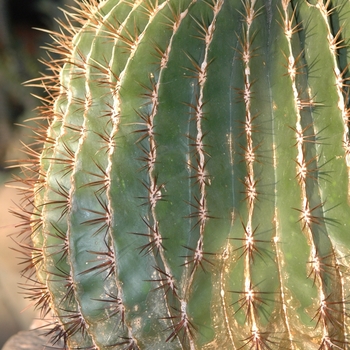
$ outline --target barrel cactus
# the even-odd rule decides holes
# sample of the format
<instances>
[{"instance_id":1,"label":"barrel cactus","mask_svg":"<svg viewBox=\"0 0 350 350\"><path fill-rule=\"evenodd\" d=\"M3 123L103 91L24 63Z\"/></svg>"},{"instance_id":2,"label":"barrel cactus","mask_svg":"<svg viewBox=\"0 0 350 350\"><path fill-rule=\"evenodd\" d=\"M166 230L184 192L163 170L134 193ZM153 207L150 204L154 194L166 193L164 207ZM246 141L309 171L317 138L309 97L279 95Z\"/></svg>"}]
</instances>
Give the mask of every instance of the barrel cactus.
<instances>
[{"instance_id":1,"label":"barrel cactus","mask_svg":"<svg viewBox=\"0 0 350 350\"><path fill-rule=\"evenodd\" d=\"M68 9L61 32L53 34L54 44L47 49L53 53L46 62L51 72L30 83L43 86L48 95L43 101L39 117L49 124L46 130L41 124L35 132L35 144L24 147L31 159L22 162L24 192L20 215L23 220L18 244L27 256L23 273L27 281L27 296L44 316L52 313L55 318L47 332L54 347L61 338L69 349L77 349L350 349L349 318L350 211L349 66L350 2L345 0L124 0L83 0L76 9Z\"/></svg>"}]
</instances>

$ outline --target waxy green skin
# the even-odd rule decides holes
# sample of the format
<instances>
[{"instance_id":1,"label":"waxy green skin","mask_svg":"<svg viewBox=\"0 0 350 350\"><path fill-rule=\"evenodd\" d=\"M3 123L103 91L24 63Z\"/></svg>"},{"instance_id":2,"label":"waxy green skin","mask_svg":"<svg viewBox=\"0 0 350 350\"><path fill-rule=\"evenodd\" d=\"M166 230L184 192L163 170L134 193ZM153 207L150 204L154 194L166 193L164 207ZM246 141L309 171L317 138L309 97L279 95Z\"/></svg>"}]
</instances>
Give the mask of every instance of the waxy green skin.
<instances>
[{"instance_id":1,"label":"waxy green skin","mask_svg":"<svg viewBox=\"0 0 350 350\"><path fill-rule=\"evenodd\" d=\"M348 117L348 48L350 3L346 1L262 0L150 0L135 1L107 0L97 4L84 3L80 13L82 27L75 31L61 70L56 75L48 129L43 137L43 151L37 162L37 178L29 204L33 206L30 234L35 251L40 251L43 257L36 265L36 275L43 292L48 292L50 308L57 317L53 343L61 337L73 349L349 349L348 307L350 287L348 268L350 240Z\"/></svg>"}]
</instances>

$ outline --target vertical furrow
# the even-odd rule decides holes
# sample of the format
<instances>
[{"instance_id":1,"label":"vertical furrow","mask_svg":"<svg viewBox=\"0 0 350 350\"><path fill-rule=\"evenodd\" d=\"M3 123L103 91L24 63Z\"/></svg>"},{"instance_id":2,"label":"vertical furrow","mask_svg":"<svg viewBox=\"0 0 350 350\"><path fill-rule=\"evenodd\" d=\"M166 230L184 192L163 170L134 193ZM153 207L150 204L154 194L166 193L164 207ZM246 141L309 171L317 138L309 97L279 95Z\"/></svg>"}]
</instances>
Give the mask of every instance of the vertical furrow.
<instances>
[{"instance_id":1,"label":"vertical furrow","mask_svg":"<svg viewBox=\"0 0 350 350\"><path fill-rule=\"evenodd\" d=\"M136 9L142 6L142 1L134 1L132 8L124 20L115 31L113 35L113 45L112 54L109 63L109 78L111 86L111 92L112 100L111 104L106 107L110 109L111 125L112 127L109 135L110 145L108 149L108 164L106 170L106 175L108 179L108 186L106 190L106 194L108 198L108 211L113 218L113 209L111 193L111 188L110 188L112 181L113 156L116 150L116 141L115 139L118 133L121 115L120 114L120 94L121 82L125 73L126 68L129 61L133 56L137 46L135 42L132 41L132 35L135 35L135 40L139 39L136 34L127 33L128 37L124 36L123 32L127 23L129 22L131 17ZM122 327L127 326L127 331L126 338L121 337L119 342L121 346L127 340L130 347L138 348L137 341L133 335L132 325L126 320L125 315L126 310L123 304L123 298L122 283L119 278L118 269L118 261L116 248L112 230L109 232L112 243L110 248L114 251L115 262L115 268L117 292L116 298L121 319L121 323ZM117 45L124 42L126 45L130 45L129 50L129 56L123 68L122 62L119 62L118 50ZM116 64L119 65L121 71L119 76L116 76L115 72ZM106 33L110 33L107 26ZM110 224L113 225L113 220Z\"/></svg>"},{"instance_id":2,"label":"vertical furrow","mask_svg":"<svg viewBox=\"0 0 350 350\"><path fill-rule=\"evenodd\" d=\"M85 92L86 100L84 108L84 122L82 134L76 156L76 167L72 177L72 191L74 195L70 217L69 237L72 269L74 276L76 297L94 340L99 349L103 349L120 345L126 340L120 340L128 337L127 326L124 322L124 308L118 291L116 258L111 235L111 224L112 220L108 195L111 180L108 171L108 162L109 156L114 147L114 139L111 135L115 121L112 106L112 100L113 92L117 83L115 75L111 81L109 62L115 47L114 42L106 39L104 33L112 21L117 21L123 18L123 11L120 12L120 17L116 18L113 13L118 5L114 5L94 27L95 34L88 53L84 58L86 74ZM103 58L98 59L97 52L104 52ZM102 7L101 11L106 13L107 9Z\"/></svg>"},{"instance_id":3,"label":"vertical furrow","mask_svg":"<svg viewBox=\"0 0 350 350\"><path fill-rule=\"evenodd\" d=\"M138 321L136 315L140 315L144 311L154 316L158 315L159 319L151 325L152 331L156 333L159 340L163 330L172 328L173 311L169 311L170 305L165 306L169 310L164 313L163 308L163 303L151 304L152 300L165 291L164 301L170 294L177 300L176 287L171 270L164 255L164 243L156 212L159 201L163 201L163 184L159 183L158 174L154 168L157 158L158 147L156 139L155 123L158 111L158 91L163 73L167 66L167 62L170 52L173 38L187 11L176 13L178 4L172 4L168 1L159 2L155 1L140 5L137 10L146 14L148 20L141 33L136 36L134 44L130 46L130 55L119 75L119 79L114 97L114 109L117 113L119 119L114 132L123 136L118 139L115 151L110 157L110 172L115 178L115 173L129 171L133 174L130 179L137 173L134 197L131 197L130 206L137 209L129 213L125 213L125 208L119 208L120 201L116 206L114 198L118 197L118 202L125 194L123 184L115 185L110 195L115 220L113 237L115 249L119 254L127 248L129 258L124 257L118 264L118 270L122 286L122 295L125 307L125 320L132 319L131 327L135 338L143 338L141 344L146 347L148 334L143 337L143 327L149 323L148 319L142 318ZM134 76L126 73L134 71L134 57L139 56L151 58L150 51L160 58L160 62L144 62L150 69ZM145 293L139 294L128 274L130 268L129 259L135 267L135 277L140 272L145 283ZM155 42L152 38L153 27L160 23L165 22L164 26L166 30ZM139 247L127 242L135 242L136 236L147 237L148 243ZM147 293L153 281L160 284L146 301ZM170 349L179 344L176 340L173 344L169 342L166 346ZM123 137L134 135L122 145ZM120 33L117 37L125 39L125 34ZM119 150L124 149L125 155L118 154ZM135 160L133 165L129 164L130 157ZM176 333L167 339L175 340ZM148 233L142 233L146 227ZM172 23L168 26L169 18ZM170 15L174 15L173 21ZM128 153L129 157L124 157ZM132 96L128 98L131 92Z\"/></svg>"},{"instance_id":4,"label":"vertical furrow","mask_svg":"<svg viewBox=\"0 0 350 350\"><path fill-rule=\"evenodd\" d=\"M233 158L232 164L233 190L233 210L231 214L231 222L232 245L223 251L230 257L226 262L223 258L223 263L227 270L225 278L230 289L221 289L220 293L225 301L230 303L235 307L229 311L230 327L228 334L227 344L230 342L230 332L233 331L235 346L239 348L252 347L256 348L263 347L268 344L268 334L263 332L260 313L265 305L265 298L264 293L260 293L258 286L261 282L261 276L256 274L254 267L255 262L261 258L261 253L256 235L259 224L259 215L255 215L256 205L259 195L257 188L258 179L255 172L259 159L258 149L262 146L255 134L259 131L259 116L261 109L252 105L252 100L256 98L263 98L256 94L255 85L259 84L260 74L257 70L254 77L251 70L259 67L263 59L260 55L259 46L256 42L256 37L260 34L255 31L254 26L257 19L262 13L262 8L260 2L247 0L235 5L240 18L238 20L241 25L236 27L231 35L238 38L233 59L233 73L239 69L232 77L231 87L235 92L235 100L231 109L231 116L234 130L232 135L228 135L228 145L231 149L227 151ZM233 151L230 145L230 139L233 135ZM229 274L231 268L235 268L235 274ZM265 82L261 81L262 87ZM236 179L240 179L240 184Z\"/></svg>"},{"instance_id":5,"label":"vertical furrow","mask_svg":"<svg viewBox=\"0 0 350 350\"><path fill-rule=\"evenodd\" d=\"M336 214L331 208L340 204L339 197L335 199L327 194L328 181L323 180L337 167L339 171L338 176L343 172L338 168L339 160L331 159L340 152L335 147L328 147L326 142L316 142L316 158L314 173L318 183L314 183L308 177L305 182L305 190L308 200L308 207L306 206L302 214L304 223L310 229L316 248L313 254L312 265L319 287L319 305L314 316L323 330L322 347L326 348L336 346L344 343L344 314L340 311L344 308L340 276L335 254L332 238L333 224L329 222L327 216ZM338 132L338 125L342 128L341 117L336 106L325 106L320 107L318 116L314 116L314 126L315 134L324 131L324 135L327 135L327 139L332 139ZM319 20L318 33L325 39L325 51L320 60L324 66L332 65L334 70L334 48L327 46L332 39L328 24L324 19L329 15L328 10L323 6L323 2L319 1L317 5L309 10ZM337 94L334 73L330 71L330 75L325 78L324 82L334 81L333 86L326 91L315 85L311 75L309 81L311 92L316 95L319 100L333 95L336 101ZM330 318L327 311L331 307L335 314ZM310 53L308 58L312 61L312 43L310 40ZM312 204L315 194L320 196L316 203ZM332 126L329 126L329 115L333 115ZM322 164L325 159L329 159L327 163ZM314 190L317 184L319 190Z\"/></svg>"},{"instance_id":6,"label":"vertical furrow","mask_svg":"<svg viewBox=\"0 0 350 350\"><path fill-rule=\"evenodd\" d=\"M180 26L182 21L187 16L190 6L197 1L194 0L188 4L186 8L180 11L173 8L169 1L165 2L151 13L154 16L167 5L171 10L173 18L165 17L170 22L168 25L171 30L171 34L165 48L162 50L163 43L154 42L155 55L159 60L159 68L156 74L150 74L151 87L146 89L145 97L150 101L146 102L150 109L145 114L141 115L143 129L136 131L141 134L137 142L145 141L142 146L142 150L146 156L142 159L147 163L141 168L147 171L147 184L149 207L150 211L149 218L143 218L148 230L149 244L142 246L142 251L151 252L152 250L156 263L155 270L157 277L155 280L161 285L158 288L165 290L165 295L164 299L167 300L167 318L173 319L174 315L174 308L177 302L181 311L178 321L176 314L173 324L174 331L169 335L168 340L174 340L177 334L176 327L180 324L186 335L189 339L191 349L194 349L194 345L186 308L186 301L178 295L177 284L170 265L166 258L163 237L163 233L159 228L157 216L157 202L164 200L163 195L165 184L159 183L158 174L154 166L158 162L157 155L157 150L158 146L156 137L155 126L157 122L157 118L162 116L158 115L159 95L159 91L165 69L166 69L171 52L174 38Z\"/></svg>"},{"instance_id":7,"label":"vertical furrow","mask_svg":"<svg viewBox=\"0 0 350 350\"><path fill-rule=\"evenodd\" d=\"M310 125L312 118L312 110L315 105L314 99L311 95L310 87L307 81L307 76L309 73L306 63L301 64L303 52L298 54L299 62L292 57L293 52L290 44L290 54L288 64L288 71L292 81L295 101L297 113L297 117L295 126L297 154L296 162L297 166L297 177L302 193L302 200L301 209L298 209L303 232L307 235L310 243L310 256L309 260L316 268L317 273L320 274L319 265L319 253L317 245L314 238L318 234L315 221L316 213L312 213L315 209L318 215L322 205L319 201L318 195L313 192L316 180L314 174L317 170L317 156L314 144L316 141L316 131L312 125ZM322 287L323 280L315 276L315 281L320 284L317 292L320 300L324 300L325 296ZM327 332L324 324L319 324L318 319L315 328L316 329L323 332L323 337ZM291 32L291 35L298 33L298 27L302 24L296 24L295 30ZM305 66L305 70L302 68L298 71L297 63L302 67ZM289 40L292 39L290 35ZM292 17L290 25L293 19Z\"/></svg>"},{"instance_id":8,"label":"vertical furrow","mask_svg":"<svg viewBox=\"0 0 350 350\"><path fill-rule=\"evenodd\" d=\"M277 343L283 345L287 335L285 325L282 319L283 315L281 307L280 282L276 277L278 273L278 268L274 243L274 237L276 233L275 212L275 203L270 194L276 194L276 170L274 166L274 154L276 146L276 132L275 121L273 117L276 107L273 102L272 91L274 85L271 80L270 65L275 67L277 63L270 49L275 43L275 36L278 37L279 31L275 29L278 1L271 1L263 5L258 2L254 3L254 16L251 24L249 40L251 44L250 51L249 71L250 75L250 116L245 125L246 140L244 152L244 158L247 170L244 194L248 212L247 217L243 219L244 227L244 235L246 252L244 257L246 269L249 265L250 283L248 290L248 280L245 280L246 313L252 313L249 336L245 341L245 345L267 348ZM247 166L251 165L251 169Z\"/></svg>"},{"instance_id":9,"label":"vertical furrow","mask_svg":"<svg viewBox=\"0 0 350 350\"><path fill-rule=\"evenodd\" d=\"M324 335L322 340L325 348L337 346L342 343L347 339L348 331L344 320L347 313L347 302L345 301L344 280L345 276L340 273L338 265L336 265L332 273L336 275L334 279L338 276L341 286L340 291L335 298L329 294L329 288L322 288L326 291L321 294L321 300L319 310L319 314L324 325ZM341 36L341 27L338 32L334 33L331 24L331 14L335 9L331 7L331 3L320 0L316 6L319 10L325 25L327 34L327 39L329 46L329 52L332 60L333 70L335 77L335 88L338 98L337 107L340 112L343 123L343 147L347 145L348 141L348 119L343 92L342 73L340 69L337 57L344 41ZM334 199L329 197L326 184L326 186L322 186L321 197L324 202L324 210L330 207L325 202ZM327 319L326 315L330 307L340 314L336 316L337 322L331 319ZM337 264L337 256L342 260L342 253L337 252L334 247L334 241L332 241L332 253L335 254L333 263ZM340 328L340 332L344 334L344 337L339 337L338 330L333 328ZM329 233L332 240L332 228L329 228ZM322 265L322 260L316 260L318 264ZM331 203L331 206L336 205L340 203ZM343 165L343 170L346 163L344 160ZM334 187L330 190L334 193ZM334 322L339 323L334 326ZM345 198L341 195L344 202ZM322 179L319 183L322 185ZM332 215L338 215L333 212ZM345 157L345 153L341 158ZM338 195L337 201L340 199ZM334 149L332 153L334 156Z\"/></svg>"},{"instance_id":10,"label":"vertical furrow","mask_svg":"<svg viewBox=\"0 0 350 350\"><path fill-rule=\"evenodd\" d=\"M47 219L43 226L46 236L44 247L47 277L47 284L51 292L55 312L58 316L59 322L50 332L54 344L60 339L69 339L69 346L74 347L94 347L94 342L87 332L88 327L82 314L79 303L75 299L75 290L76 285L72 274L69 257L70 247L68 243L69 239L68 219L70 214L72 202L72 188L71 175L74 171L76 160L75 156L81 139L84 118L81 112L86 102L85 94L85 78L86 68L82 58L88 49L92 39L89 35L82 35L76 44L86 43L85 51L81 50L81 57L74 57L77 51L72 51L71 68L66 72L69 76L65 87L68 98L66 112L62 118L60 133L55 144L55 148L50 158L49 156L50 165L47 172L47 189L44 196L43 213ZM73 90L71 84L73 80L79 89Z\"/></svg>"},{"instance_id":11,"label":"vertical furrow","mask_svg":"<svg viewBox=\"0 0 350 350\"><path fill-rule=\"evenodd\" d=\"M210 182L206 167L209 157L206 149L204 137L206 132L203 128L203 119L210 117L205 115L205 104L204 91L207 80L207 74L210 68L209 52L215 31L215 24L224 2L221 0L214 1L207 3L211 11L209 23L206 23L203 18L197 19L193 17L195 24L198 28L198 34L197 38L203 42L204 46L201 62L197 62L194 58L186 54L192 65L191 71L191 78L195 78L195 101L189 105L193 121L195 126L187 136L191 144L192 149L189 158L188 165L192 172L191 178L193 183L197 188L190 203L192 213L188 217L193 223L191 235L198 229L198 240L194 242L194 246L184 246L188 251L183 265L186 267L187 273L186 283L183 286L183 293L181 301L181 309L182 313L181 318L189 323L188 305L191 295L195 276L198 268L205 271L205 265L210 264L210 252L206 251L204 240L206 225L210 217L207 205L207 193L206 188ZM190 349L195 349L193 335L189 324L185 326L190 342Z\"/></svg>"},{"instance_id":12,"label":"vertical furrow","mask_svg":"<svg viewBox=\"0 0 350 350\"><path fill-rule=\"evenodd\" d=\"M194 198L196 204L193 204L197 210L196 214L198 221L194 224L199 226L199 236L196 247L193 251L193 257L191 258L193 265L187 285L185 288L185 296L188 292L193 282L194 274L198 267L203 267L206 259L204 249L204 234L206 223L210 218L207 206L206 191L206 187L208 183L208 175L206 172L206 164L208 160L207 151L204 145L203 139L205 135L205 131L203 131L202 122L204 117L204 106L207 101L204 100L204 89L206 82L207 74L210 64L208 57L210 46L214 35L216 19L223 5L223 0L215 0L209 4L213 11L213 16L209 25L200 24L201 35L200 39L204 41L204 58L200 65L195 64L194 69L196 70L198 90L198 95L196 99L196 103L193 114L196 125L196 135L194 135L194 165L189 165L195 169L195 173L194 178L199 190L199 198Z\"/></svg>"},{"instance_id":13,"label":"vertical furrow","mask_svg":"<svg viewBox=\"0 0 350 350\"><path fill-rule=\"evenodd\" d=\"M330 44L332 44L335 63L336 83L339 98L338 103L338 107L342 114L344 131L343 144L345 155L339 152L342 166L342 173L340 178L337 183L348 183L348 191L339 190L334 186L327 188L327 197L331 196L336 199L343 206L337 206L333 217L350 219L347 213L350 211L349 201L350 195L350 184L349 139L350 135L349 130L350 111L349 98L349 74L348 55L349 49L348 45L349 29L349 23L347 16L350 7L350 3L346 2L340 5L340 1L330 5L328 9L329 16L328 17L329 29L332 34ZM346 306L348 303L350 293L350 289L347 283L347 272L350 265L348 255L345 251L345 247L349 245L349 237L347 228L349 224L348 222L343 225L338 225L337 230L332 230L332 240L334 241L336 257L342 279L343 294L344 302L344 323L347 340L350 336L350 330L348 325L350 324L349 314ZM344 162L347 168L347 176L345 175L344 166Z\"/></svg>"},{"instance_id":14,"label":"vertical furrow","mask_svg":"<svg viewBox=\"0 0 350 350\"><path fill-rule=\"evenodd\" d=\"M229 290L232 279L239 281L238 274L231 278L229 266L232 262L232 248L227 244L233 220L233 208L238 201L235 197L232 179L233 157L233 128L237 128L241 106L234 102L228 103L232 95L233 79L236 85L236 77L240 74L241 68L233 48L236 44L235 24L241 21L237 6L242 7L241 2L228 2L212 1L194 8L192 14L192 24L196 32L190 35L201 45L199 50L196 45L186 51L188 62L186 68L193 87L191 98L188 102L190 116L188 138L189 147L187 159L190 181L190 188L188 201L190 230L186 247L185 291L188 291L187 302L188 313L195 327L200 325L203 331L195 333L196 343L207 349L217 346L236 348L234 337L236 329L233 325L232 296ZM230 73L221 74L220 67L229 67ZM201 302L210 299L210 304ZM198 303L203 303L203 307L198 308ZM209 235L215 231L216 235Z\"/></svg>"},{"instance_id":15,"label":"vertical furrow","mask_svg":"<svg viewBox=\"0 0 350 350\"><path fill-rule=\"evenodd\" d=\"M350 110L349 87L349 68L347 59L349 50L347 43L347 39L349 36L349 31L350 27L347 15L350 5L347 1L346 3L334 7L337 16L338 26L336 33L340 32L336 40L340 42L337 53L342 55L338 59L338 63L340 70L340 72L337 77L337 85L341 88L344 98L344 107L340 101L340 108L345 109L345 114L344 125L345 129L344 134L344 146L346 155L345 158L348 169L348 179L350 179ZM347 197L348 203L350 200L350 180L348 180L348 186Z\"/></svg>"},{"instance_id":16,"label":"vertical furrow","mask_svg":"<svg viewBox=\"0 0 350 350\"><path fill-rule=\"evenodd\" d=\"M275 176L275 183L274 188L276 195L274 202L274 235L273 240L275 255L276 267L276 274L279 280L279 288L278 307L281 307L281 312L277 315L281 318L280 322L285 327L279 327L278 336L281 346L292 350L296 349L294 342L294 326L293 322L290 318L288 304L291 300L285 279L286 275L284 259L284 251L280 246L284 237L283 233L285 221L283 217L283 208L287 209L289 215L290 208L286 201L282 204L279 199L280 192L285 186L280 179L279 168L280 157L285 156L280 150L289 150L293 149L290 143L288 135L285 133L279 137L278 130L288 128L287 122L291 119L294 121L294 116L292 112L294 109L293 102L294 84L289 81L289 76L282 71L284 62L282 59L287 57L288 62L294 62L294 55L286 56L284 49L289 53L291 48L290 37L291 33L290 31L293 20L290 16L289 0L275 3L276 8L272 10L272 22L269 29L270 33L269 45L270 47L269 53L271 59L270 66L275 66L274 73L269 77L270 95L270 103L272 107L273 131L273 165ZM291 98L287 99L285 94L282 98L278 99L278 94L280 90L289 91ZM275 43L275 37L279 38L277 46ZM286 110L288 110L290 116L286 116ZM289 231L287 234L290 238L292 236ZM292 173L294 170L294 166L292 166Z\"/></svg>"},{"instance_id":17,"label":"vertical furrow","mask_svg":"<svg viewBox=\"0 0 350 350\"><path fill-rule=\"evenodd\" d=\"M305 203L305 179L306 175L305 171L307 166L304 151L305 147L304 140L304 127L301 121L301 111L308 100L302 100L305 96L307 87L305 81L305 73L302 48L298 45L299 41L298 33L301 28L301 23L297 21L297 6L290 1L282 1L281 12L281 23L287 43L286 51L284 53L286 62L284 64L286 72L285 74L290 80L291 91L293 96L292 103L288 119L290 123L287 127L296 134L293 139L297 141L293 144L285 145L284 148L297 149L294 155L292 151L290 155L290 160L295 159L296 169L296 175L293 181L298 181L299 185L294 189L294 193L296 193L295 200L289 202L287 210L290 211L299 206L300 198L304 198L303 206ZM287 256L296 256L302 264L302 259L310 260L311 256L308 244L311 244L311 250L315 250L310 233L307 233L305 240L301 237L296 236L294 233L299 231L299 225L295 213L293 213L294 218L293 231L289 232L281 232L278 238L277 253L281 263L281 270L284 262ZM293 304L301 301L304 308L299 311L302 320L308 320L310 316L304 314L306 309L312 305L311 295L307 295L303 291L296 289L294 285L295 281L289 284L286 278L283 281L285 289L283 293L286 299L291 298ZM303 240L303 246L297 254L293 253L291 255L284 244L284 240L288 240L287 235L292 239L298 239L298 243ZM291 314L284 301L283 305L287 323L289 319L288 330L290 332L290 324L294 330L303 327ZM305 268L298 267L301 273L300 277L298 276L299 283L305 279L308 273ZM287 230L284 227L284 213L280 210L282 230ZM290 266L297 266L298 261L290 261ZM291 331L290 338L294 347L294 338ZM288 277L292 273L287 270ZM312 289L311 282L308 287ZM281 272L283 277L284 268Z\"/></svg>"},{"instance_id":18,"label":"vertical furrow","mask_svg":"<svg viewBox=\"0 0 350 350\"><path fill-rule=\"evenodd\" d=\"M242 222L244 230L244 243L245 247L244 264L244 298L246 301L246 318L249 323L251 333L245 341L255 347L258 346L260 332L257 322L257 309L255 305L255 296L258 295L256 289L252 282L252 278L251 265L254 252L255 240L254 235L257 229L253 227L253 217L255 204L258 194L256 188L256 179L254 171L254 167L256 159L256 150L259 146L254 144L252 135L255 127L254 122L256 117L252 111L251 107L251 103L254 80L251 76L251 66L254 54L253 41L254 37L251 28L253 22L259 14L259 9L255 0L246 0L244 3L244 9L245 13L242 14L244 19L243 30L241 44L243 67L244 85L243 89L238 91L245 106L245 119L244 123L246 142L246 146L243 148L247 174L244 180L244 184L246 191L246 200L248 211L248 215L245 223Z\"/></svg>"},{"instance_id":19,"label":"vertical furrow","mask_svg":"<svg viewBox=\"0 0 350 350\"><path fill-rule=\"evenodd\" d=\"M77 298L81 304L92 334L100 349L115 347L119 348L126 345L133 349L137 349L139 345L133 333L133 328L124 303L124 295L121 287L118 254L113 228L115 224L113 217L111 187L113 175L111 170L117 142L116 138L120 122L120 82L123 78L125 67L133 56L142 37L142 31L147 23L147 14L140 15L143 11L142 1L132 3L120 2L113 7L112 1L100 10L107 14L94 27L96 34L89 53L84 59L86 66L86 96L87 102L85 106L83 135L77 156L77 164L74 176L74 201L71 216L70 238L71 242L72 263L75 277ZM134 27L135 11L139 12L138 28ZM105 52L99 60L97 52Z\"/></svg>"},{"instance_id":20,"label":"vertical furrow","mask_svg":"<svg viewBox=\"0 0 350 350\"><path fill-rule=\"evenodd\" d=\"M298 90L297 106L300 112L300 118L296 127L298 155L297 162L298 178L303 192L303 202L300 210L300 221L304 232L309 235L311 244L310 265L315 284L318 288L319 299L314 308L312 320L316 321L316 327L322 331L321 349L344 343L344 315L341 311L344 307L344 300L341 287L342 283L334 247L334 239L337 235L338 228L332 222L332 215L336 219L338 212L344 210L343 196L331 192L336 188L329 179L332 172L337 168L337 175L343 177L347 171L345 163L341 159L345 157L343 148L338 141L344 130L341 112L336 104L322 103L332 98L339 100L339 92L334 74L337 70L335 56L336 43L331 33L327 18L332 11L328 8L330 2L318 1L315 5L300 6L298 13L301 22L312 16L316 27L305 26L304 37L305 63L306 75L297 77L301 80L307 78L307 86L304 91ZM316 41L322 43L324 49L323 54L316 57L314 53ZM333 66L333 71L328 69L327 74L316 72L317 68ZM334 311L335 315L330 318L327 312L331 306ZM317 65L313 64L317 58ZM329 85L330 80L335 83ZM330 125L330 116L333 117Z\"/></svg>"},{"instance_id":21,"label":"vertical furrow","mask_svg":"<svg viewBox=\"0 0 350 350\"><path fill-rule=\"evenodd\" d=\"M120 121L120 112L118 95L120 87L120 78L112 68L114 63L116 60L117 45L120 40L121 33L128 19L132 12L132 9L127 15L123 22L119 24L115 27L115 36L113 39L113 46L111 52L111 56L108 65L108 85L110 83L111 103L106 106L110 119L111 129L108 138L109 142L107 160L107 166L105 170L106 192L108 211L111 216L111 226L113 223L112 217L113 213L111 193L111 173L113 160L113 156L116 146L115 138L117 134ZM109 236L111 241L110 248L113 252L114 258L114 270L116 285L116 294L113 295L107 294L108 299L112 299L115 306L115 311L120 317L120 326L124 328L126 326L127 330L126 335L126 339L130 346L134 345L137 346L135 340L133 339L132 332L129 325L125 323L125 307L123 304L123 300L122 287L119 280L118 275L117 253L113 243L114 241L111 228L109 230ZM122 343L126 340L122 337L118 340ZM107 25L106 33L110 33ZM113 27L113 23L109 24ZM134 2L134 9L136 5Z\"/></svg>"},{"instance_id":22,"label":"vertical furrow","mask_svg":"<svg viewBox=\"0 0 350 350\"><path fill-rule=\"evenodd\" d=\"M348 66L339 58L346 46L346 39L342 30L346 24L341 17L341 11L346 11L343 7L331 2L319 0L315 7L319 12L322 24L325 28L323 36L325 39L328 61L323 63L327 66L332 67L332 71L322 77L324 82L333 82L328 89L322 89L318 87L314 88L320 98L333 97L335 102L330 106L325 106L324 111L315 125L318 130L324 129L330 144L327 142L318 144L320 159L323 163L319 173L320 195L325 216L324 220L332 247L332 252L328 260L321 257L319 261L320 266L329 265L325 270L326 277L322 276L324 281L324 297L320 302L318 313L325 325L324 347L329 346L338 346L344 344L349 334L347 323L348 318L347 306L349 289L345 289L346 274L343 267L349 265L343 247L349 245L348 231L344 228L350 224L348 196L343 189L339 189L337 183L349 184L349 170L347 162L346 146L348 141L348 114L346 106L348 95L346 83L346 75ZM332 177L331 172L337 175L337 181L331 181L325 178L328 174ZM329 317L328 312L331 308L335 311L335 316ZM336 223L338 219L342 218L342 225ZM332 124L329 123L329 116L332 116ZM337 292L331 291L335 287ZM326 176L320 176L323 172Z\"/></svg>"},{"instance_id":23,"label":"vertical furrow","mask_svg":"<svg viewBox=\"0 0 350 350\"><path fill-rule=\"evenodd\" d=\"M345 173L346 166L349 173L348 155L349 135L349 116L348 103L349 87L347 81L349 80L348 76L348 66L344 66L344 62L339 58L341 53L346 49L346 38L343 32L347 22L342 20L341 11L346 11L345 6L341 8L334 4L333 6L328 2L319 2L318 7L327 28L327 38L329 46L329 51L333 61L333 69L335 77L335 87L338 98L337 106L343 123L342 125L338 119L334 123L337 127L336 131L339 133L343 125L343 143L344 153L337 148L336 153L336 157L341 159L337 165L338 181L347 182L349 188L349 174L347 179ZM346 196L343 190L339 190L334 186L330 186L326 183L321 187L325 189L321 192L321 196L326 199L325 206L325 210L337 202L342 204L340 208L336 208L332 213L336 218L342 216L349 210L349 195ZM341 230L332 230L330 234L335 244L341 242L343 246L349 244L347 234ZM346 264L346 260L342 247L334 252L340 265ZM343 292L344 298L349 292L349 290ZM342 283L344 287L344 273Z\"/></svg>"},{"instance_id":24,"label":"vertical furrow","mask_svg":"<svg viewBox=\"0 0 350 350\"><path fill-rule=\"evenodd\" d=\"M287 299L286 289L283 272L283 262L282 251L278 248L279 238L278 233L274 238L275 247L276 255L276 261L278 273L278 277L280 281L280 298L282 306L283 322L285 326L287 334L285 338L285 342L287 343L291 350L295 349L293 332L292 329L291 321L288 314ZM274 220L275 222L276 232L278 232L280 228L279 225L279 220L278 216L277 205L276 207ZM274 164L277 166L277 163Z\"/></svg>"}]
</instances>

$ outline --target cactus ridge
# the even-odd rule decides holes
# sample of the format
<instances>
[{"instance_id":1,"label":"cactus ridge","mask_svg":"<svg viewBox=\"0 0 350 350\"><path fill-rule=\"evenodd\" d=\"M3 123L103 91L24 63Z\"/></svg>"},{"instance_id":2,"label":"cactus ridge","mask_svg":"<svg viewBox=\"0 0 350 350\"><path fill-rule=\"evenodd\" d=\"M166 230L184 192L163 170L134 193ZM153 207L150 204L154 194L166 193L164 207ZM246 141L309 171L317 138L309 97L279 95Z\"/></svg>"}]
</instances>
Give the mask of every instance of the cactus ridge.
<instances>
[{"instance_id":1,"label":"cactus ridge","mask_svg":"<svg viewBox=\"0 0 350 350\"><path fill-rule=\"evenodd\" d=\"M24 175L18 179L24 199L14 213L22 219L19 229L17 249L23 256L26 296L44 317L52 313L55 317L46 329L53 347L62 340L69 349L257 349L325 350L350 348L349 331L349 183L350 174L348 38L350 29L348 21L350 6L347 1L309 0L81 0L74 9L65 10L66 20L59 33L51 33L53 40L46 64L52 72L28 83L45 88L48 96L42 99L33 144L24 146L24 153L31 157L20 164Z\"/></svg>"}]
</instances>

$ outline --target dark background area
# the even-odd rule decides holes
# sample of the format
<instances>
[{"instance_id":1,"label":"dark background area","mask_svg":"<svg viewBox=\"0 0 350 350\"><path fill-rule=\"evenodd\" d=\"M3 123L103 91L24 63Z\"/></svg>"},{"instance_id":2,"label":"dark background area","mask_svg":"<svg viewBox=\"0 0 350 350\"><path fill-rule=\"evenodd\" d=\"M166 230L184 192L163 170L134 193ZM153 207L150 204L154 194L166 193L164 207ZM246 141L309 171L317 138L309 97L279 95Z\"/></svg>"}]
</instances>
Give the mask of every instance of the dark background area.
<instances>
[{"instance_id":1,"label":"dark background area","mask_svg":"<svg viewBox=\"0 0 350 350\"><path fill-rule=\"evenodd\" d=\"M11 175L19 170L6 168L12 164L14 160L23 158L23 154L19 151L22 147L20 141L31 142L29 129L18 124L27 125L25 120L35 117L35 108L40 104L39 100L31 95L45 96L41 89L23 86L24 82L40 76L40 72L45 73L46 67L37 60L41 58L48 59L42 46L53 41L48 34L32 28L43 28L49 30L58 31L58 25L54 18L65 18L58 7L68 10L68 6L74 6L74 0L0 0L0 350L8 338L20 330L28 329L35 315L32 309L24 310L31 303L21 295L21 283L26 283L20 276L19 254L8 247L16 247L9 235L16 233L16 226L20 221L8 212L9 208L15 208L20 199L16 194L16 190L9 185L5 186L11 179Z\"/></svg>"},{"instance_id":2,"label":"dark background area","mask_svg":"<svg viewBox=\"0 0 350 350\"><path fill-rule=\"evenodd\" d=\"M15 151L18 147L16 142L25 131L16 127L14 123L21 123L32 115L34 107L39 103L30 93L39 94L44 93L38 89L25 87L22 83L39 76L39 71L44 72L45 68L37 59L45 56L45 51L39 47L50 41L49 35L33 28L42 28L52 30L57 30L58 26L54 18L62 17L62 13L58 8L73 4L74 0L0 0L0 170L4 171L9 159L17 158Z\"/></svg>"}]
</instances>

